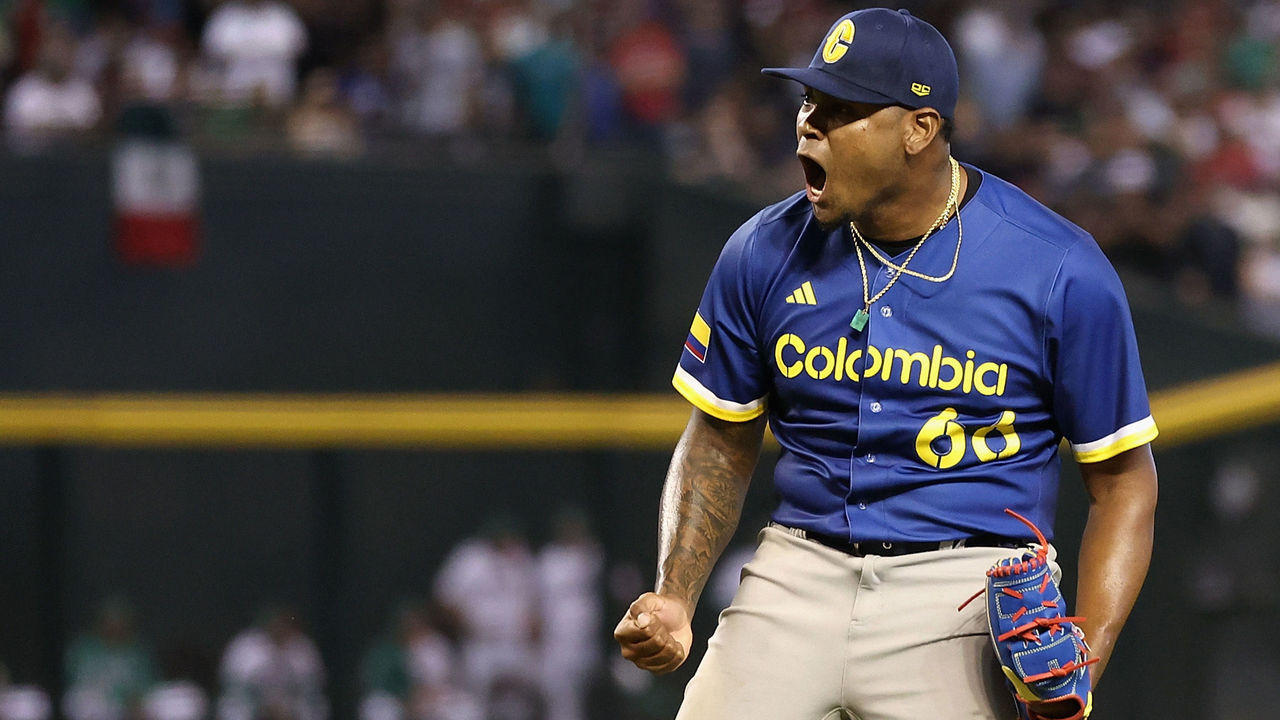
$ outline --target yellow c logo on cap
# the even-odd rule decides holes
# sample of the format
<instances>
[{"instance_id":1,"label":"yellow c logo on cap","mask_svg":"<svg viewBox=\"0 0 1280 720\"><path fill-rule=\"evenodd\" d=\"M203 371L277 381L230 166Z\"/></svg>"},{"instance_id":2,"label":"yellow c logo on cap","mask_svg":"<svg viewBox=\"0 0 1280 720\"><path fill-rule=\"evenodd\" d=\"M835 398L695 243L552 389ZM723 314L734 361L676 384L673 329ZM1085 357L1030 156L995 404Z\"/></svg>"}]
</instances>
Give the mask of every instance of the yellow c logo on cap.
<instances>
[{"instance_id":1,"label":"yellow c logo on cap","mask_svg":"<svg viewBox=\"0 0 1280 720\"><path fill-rule=\"evenodd\" d=\"M852 21L848 19L844 19L830 32L824 44L822 56L827 63L834 63L841 59L846 53L855 33L855 27Z\"/></svg>"}]
</instances>

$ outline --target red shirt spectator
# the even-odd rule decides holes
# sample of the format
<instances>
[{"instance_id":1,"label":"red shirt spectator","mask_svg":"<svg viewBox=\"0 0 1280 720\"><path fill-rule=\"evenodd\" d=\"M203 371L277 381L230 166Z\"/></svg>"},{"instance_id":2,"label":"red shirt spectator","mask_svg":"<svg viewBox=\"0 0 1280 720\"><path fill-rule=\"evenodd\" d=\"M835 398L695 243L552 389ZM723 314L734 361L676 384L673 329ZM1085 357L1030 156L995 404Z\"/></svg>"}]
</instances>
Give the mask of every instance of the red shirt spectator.
<instances>
[{"instance_id":1,"label":"red shirt spectator","mask_svg":"<svg viewBox=\"0 0 1280 720\"><path fill-rule=\"evenodd\" d=\"M686 71L685 55L672 32L662 24L649 22L639 25L619 36L611 49L611 61L621 86L623 107L629 116L645 125L659 125L676 118L680 112L679 95Z\"/></svg>"}]
</instances>

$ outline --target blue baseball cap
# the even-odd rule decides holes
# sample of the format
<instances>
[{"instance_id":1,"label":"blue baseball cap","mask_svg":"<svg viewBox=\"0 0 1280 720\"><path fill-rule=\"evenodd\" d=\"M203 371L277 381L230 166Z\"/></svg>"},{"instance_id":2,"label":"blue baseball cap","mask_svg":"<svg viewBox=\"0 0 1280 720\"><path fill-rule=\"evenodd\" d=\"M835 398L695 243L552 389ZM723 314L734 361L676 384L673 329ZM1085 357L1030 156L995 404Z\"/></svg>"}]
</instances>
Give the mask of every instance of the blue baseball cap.
<instances>
[{"instance_id":1,"label":"blue baseball cap","mask_svg":"<svg viewBox=\"0 0 1280 720\"><path fill-rule=\"evenodd\" d=\"M845 14L831 27L807 68L763 68L762 73L792 80L841 100L874 104L899 104L911 108L933 107L945 118L953 119L959 91L957 63L952 48L935 27L903 10L894 11L884 8L871 8Z\"/></svg>"}]
</instances>

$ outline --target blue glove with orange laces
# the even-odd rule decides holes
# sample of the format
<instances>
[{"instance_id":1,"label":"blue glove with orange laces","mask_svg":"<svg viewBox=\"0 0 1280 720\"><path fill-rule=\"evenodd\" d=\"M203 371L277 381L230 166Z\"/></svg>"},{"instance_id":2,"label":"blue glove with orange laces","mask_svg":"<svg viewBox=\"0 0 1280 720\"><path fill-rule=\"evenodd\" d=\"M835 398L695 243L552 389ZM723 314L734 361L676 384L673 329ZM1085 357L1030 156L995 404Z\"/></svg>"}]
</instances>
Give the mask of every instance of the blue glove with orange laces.
<instances>
[{"instance_id":1,"label":"blue glove with orange laces","mask_svg":"<svg viewBox=\"0 0 1280 720\"><path fill-rule=\"evenodd\" d=\"M1082 630L1075 625L1085 618L1067 616L1065 601L1052 577L1047 557L1049 544L1038 528L1023 516L1006 508L1009 513L1032 529L1040 543L1034 551L1001 560L988 570L986 588L969 599L962 608L985 591L990 632L1008 686L1015 697L1020 720L1084 720L1092 710L1090 665L1099 659L1092 658Z\"/></svg>"}]
</instances>

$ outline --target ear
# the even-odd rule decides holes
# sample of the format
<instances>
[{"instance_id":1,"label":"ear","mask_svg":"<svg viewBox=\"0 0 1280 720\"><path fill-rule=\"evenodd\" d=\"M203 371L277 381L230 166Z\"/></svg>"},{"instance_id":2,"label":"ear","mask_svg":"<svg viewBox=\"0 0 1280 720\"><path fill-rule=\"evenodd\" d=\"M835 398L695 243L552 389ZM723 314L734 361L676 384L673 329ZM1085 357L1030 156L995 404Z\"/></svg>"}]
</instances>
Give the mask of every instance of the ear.
<instances>
[{"instance_id":1,"label":"ear","mask_svg":"<svg viewBox=\"0 0 1280 720\"><path fill-rule=\"evenodd\" d=\"M924 151L940 133L943 121L939 113L933 108L926 107L906 112L903 117L903 131L904 149L910 155L916 155Z\"/></svg>"}]
</instances>

